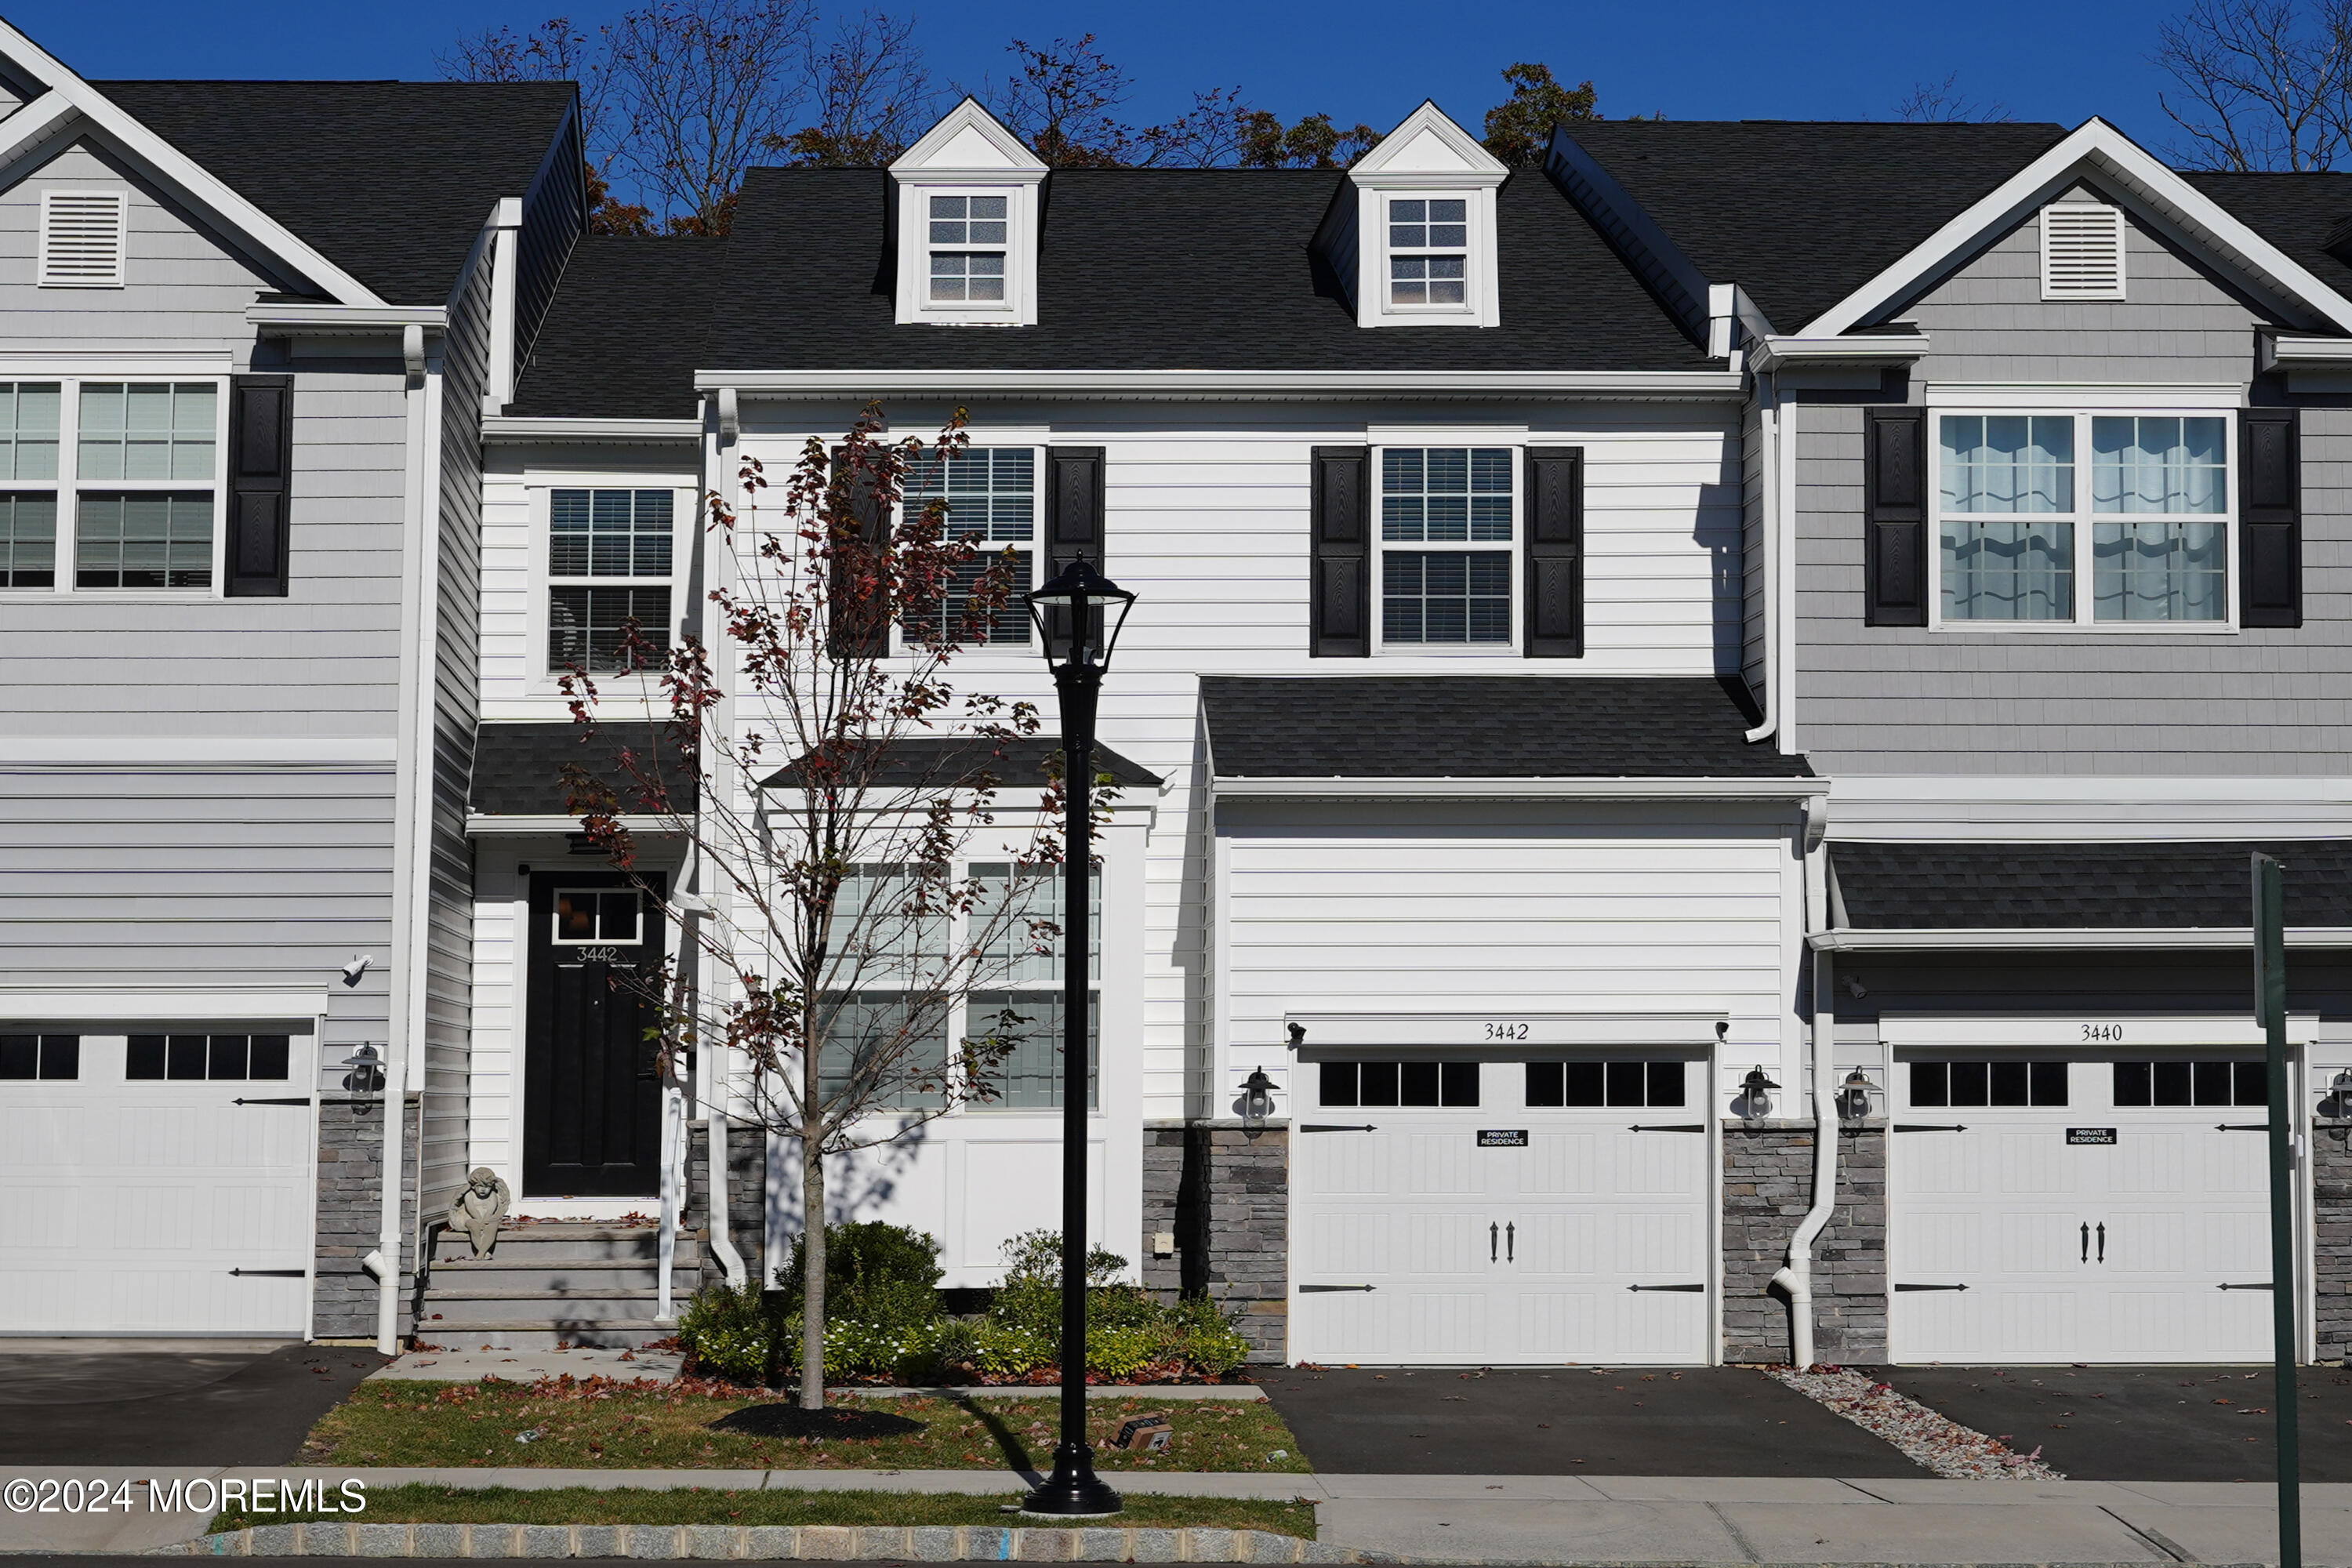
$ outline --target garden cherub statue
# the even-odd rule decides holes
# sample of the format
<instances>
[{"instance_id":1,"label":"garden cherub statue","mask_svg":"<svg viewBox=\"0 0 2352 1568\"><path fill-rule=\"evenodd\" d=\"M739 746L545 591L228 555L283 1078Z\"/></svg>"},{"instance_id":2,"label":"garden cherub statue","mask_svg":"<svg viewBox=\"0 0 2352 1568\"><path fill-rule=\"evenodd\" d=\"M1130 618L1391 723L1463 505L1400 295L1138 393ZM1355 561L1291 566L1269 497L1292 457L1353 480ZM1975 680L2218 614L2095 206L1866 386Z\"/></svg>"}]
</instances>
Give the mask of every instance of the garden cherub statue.
<instances>
[{"instance_id":1,"label":"garden cherub statue","mask_svg":"<svg viewBox=\"0 0 2352 1568\"><path fill-rule=\"evenodd\" d=\"M510 1191L504 1180L488 1167L478 1167L471 1171L448 1208L446 1218L449 1226L467 1233L475 1257L487 1256L493 1248L499 1225L510 1205Z\"/></svg>"}]
</instances>

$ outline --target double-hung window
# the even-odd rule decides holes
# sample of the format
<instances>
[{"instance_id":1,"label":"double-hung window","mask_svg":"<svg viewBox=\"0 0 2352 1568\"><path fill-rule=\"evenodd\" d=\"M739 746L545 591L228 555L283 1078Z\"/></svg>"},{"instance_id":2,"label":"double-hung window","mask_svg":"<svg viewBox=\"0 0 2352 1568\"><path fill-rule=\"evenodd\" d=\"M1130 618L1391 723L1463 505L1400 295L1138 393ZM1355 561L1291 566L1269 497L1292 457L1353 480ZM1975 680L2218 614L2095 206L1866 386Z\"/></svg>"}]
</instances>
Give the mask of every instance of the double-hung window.
<instances>
[{"instance_id":1,"label":"double-hung window","mask_svg":"<svg viewBox=\"0 0 2352 1568\"><path fill-rule=\"evenodd\" d=\"M1426 307L1459 310L1467 305L1468 201L1460 197L1391 197L1387 200L1390 304L1393 307Z\"/></svg>"},{"instance_id":2,"label":"double-hung window","mask_svg":"<svg viewBox=\"0 0 2352 1568\"><path fill-rule=\"evenodd\" d=\"M547 658L551 671L617 672L656 666L669 647L674 555L676 492L667 489L555 489L549 492Z\"/></svg>"},{"instance_id":3,"label":"double-hung window","mask_svg":"<svg viewBox=\"0 0 2352 1568\"><path fill-rule=\"evenodd\" d=\"M212 593L215 589L224 389L220 381L54 381L0 382L0 589Z\"/></svg>"},{"instance_id":4,"label":"double-hung window","mask_svg":"<svg viewBox=\"0 0 2352 1568\"><path fill-rule=\"evenodd\" d=\"M1381 643L1388 651L1506 650L1514 643L1512 605L1516 534L1515 453L1511 448L1460 447L1391 447L1381 450Z\"/></svg>"},{"instance_id":5,"label":"double-hung window","mask_svg":"<svg viewBox=\"0 0 2352 1568\"><path fill-rule=\"evenodd\" d=\"M1943 624L2139 626L2228 624L2231 528L2231 421L2224 414L1942 413L1937 416L1939 606Z\"/></svg>"},{"instance_id":6,"label":"double-hung window","mask_svg":"<svg viewBox=\"0 0 2352 1568\"><path fill-rule=\"evenodd\" d=\"M1003 989L974 992L969 998L966 1021L967 1069L979 1091L974 1106L1006 1110L1039 1110L1062 1107L1065 1089L1063 959L1067 941L1063 878L1058 868L976 864L971 868L984 889L974 916L987 921L982 963ZM1097 1104L1101 906L1099 872L1089 879L1088 1022L1086 1093L1090 1110ZM1034 940L1031 920L1049 921L1063 932L1045 944Z\"/></svg>"},{"instance_id":7,"label":"double-hung window","mask_svg":"<svg viewBox=\"0 0 2352 1568\"><path fill-rule=\"evenodd\" d=\"M927 456L907 475L901 503L912 511L944 501L948 536L971 542L981 553L956 572L938 609L940 635L963 644L1026 646L1031 640L1031 621L1021 595L1032 586L1036 519L1036 454L1033 447L971 447L947 456ZM1009 577L1009 595L992 611L976 615L972 604L974 591L987 573L1002 562Z\"/></svg>"},{"instance_id":8,"label":"double-hung window","mask_svg":"<svg viewBox=\"0 0 2352 1568\"><path fill-rule=\"evenodd\" d=\"M1010 198L1006 195L932 195L928 197L929 300L933 303L1001 305L1005 300Z\"/></svg>"}]
</instances>

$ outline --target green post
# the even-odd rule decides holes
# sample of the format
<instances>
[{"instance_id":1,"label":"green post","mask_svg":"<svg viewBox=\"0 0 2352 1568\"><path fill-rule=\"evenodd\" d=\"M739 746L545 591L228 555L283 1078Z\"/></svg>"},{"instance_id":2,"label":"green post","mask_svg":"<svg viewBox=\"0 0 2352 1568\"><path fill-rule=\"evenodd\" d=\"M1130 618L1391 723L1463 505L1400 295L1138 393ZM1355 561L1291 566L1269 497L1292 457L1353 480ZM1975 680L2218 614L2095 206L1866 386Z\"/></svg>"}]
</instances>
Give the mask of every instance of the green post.
<instances>
[{"instance_id":1,"label":"green post","mask_svg":"<svg viewBox=\"0 0 2352 1568\"><path fill-rule=\"evenodd\" d=\"M2299 1493L2299 1440L2296 1405L2297 1340L2293 1177L2297 1106L2289 1094L2286 1063L2286 992L2282 862L2258 851L2252 855L2252 896L2257 1015L2266 1035L2274 1350L2274 1391L2280 1563L2283 1568L2302 1568Z\"/></svg>"}]
</instances>

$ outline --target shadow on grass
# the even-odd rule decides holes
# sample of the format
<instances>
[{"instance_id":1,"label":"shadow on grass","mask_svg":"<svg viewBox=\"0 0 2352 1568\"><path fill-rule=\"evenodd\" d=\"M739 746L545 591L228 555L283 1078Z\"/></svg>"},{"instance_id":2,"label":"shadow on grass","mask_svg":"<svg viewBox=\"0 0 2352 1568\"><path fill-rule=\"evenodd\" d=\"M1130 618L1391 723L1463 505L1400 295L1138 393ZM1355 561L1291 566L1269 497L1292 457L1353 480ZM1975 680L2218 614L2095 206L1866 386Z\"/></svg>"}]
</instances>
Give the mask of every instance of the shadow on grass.
<instances>
[{"instance_id":1,"label":"shadow on grass","mask_svg":"<svg viewBox=\"0 0 2352 1568\"><path fill-rule=\"evenodd\" d=\"M988 1409L983 1403L963 1394L947 1395L949 1401L972 1416L990 1435L997 1444L1009 1468L1021 1475L1034 1486L1043 1486L1045 1477L1038 1468L1019 1435L997 1414Z\"/></svg>"}]
</instances>

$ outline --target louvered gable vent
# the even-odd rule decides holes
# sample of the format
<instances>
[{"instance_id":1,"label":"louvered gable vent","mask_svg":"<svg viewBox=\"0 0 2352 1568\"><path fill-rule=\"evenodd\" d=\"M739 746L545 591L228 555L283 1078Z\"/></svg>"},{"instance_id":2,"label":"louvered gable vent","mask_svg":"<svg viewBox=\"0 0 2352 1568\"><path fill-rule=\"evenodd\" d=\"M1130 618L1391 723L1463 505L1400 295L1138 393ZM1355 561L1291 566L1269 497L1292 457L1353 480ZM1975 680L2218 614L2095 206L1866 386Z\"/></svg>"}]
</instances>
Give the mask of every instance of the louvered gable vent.
<instances>
[{"instance_id":1,"label":"louvered gable vent","mask_svg":"<svg viewBox=\"0 0 2352 1568\"><path fill-rule=\"evenodd\" d=\"M2101 204L2071 202L2048 205L2042 212L2042 296L2045 300L2122 300L2125 296L2123 213L2119 208Z\"/></svg>"},{"instance_id":2,"label":"louvered gable vent","mask_svg":"<svg viewBox=\"0 0 2352 1568\"><path fill-rule=\"evenodd\" d=\"M41 213L39 285L46 287L121 287L123 283L126 201L122 192L44 192Z\"/></svg>"}]
</instances>

